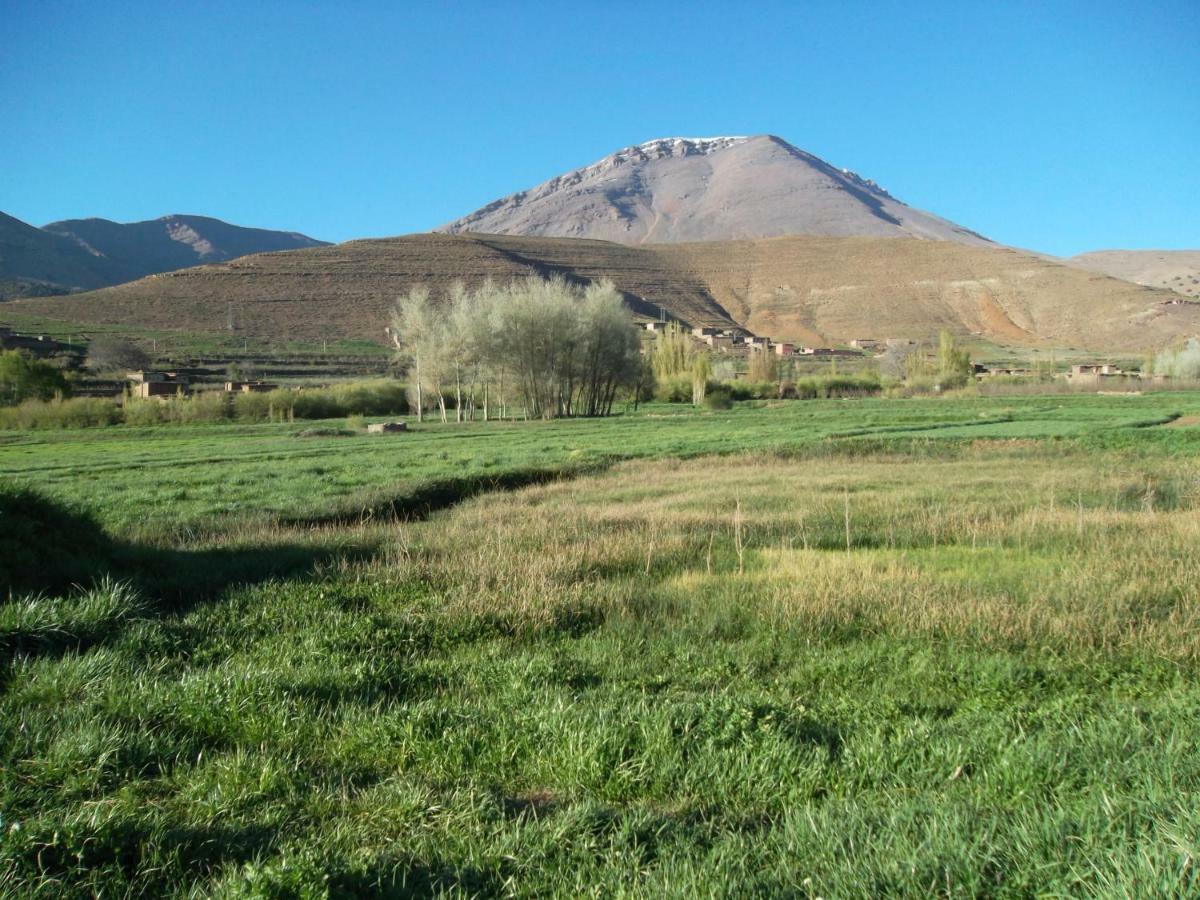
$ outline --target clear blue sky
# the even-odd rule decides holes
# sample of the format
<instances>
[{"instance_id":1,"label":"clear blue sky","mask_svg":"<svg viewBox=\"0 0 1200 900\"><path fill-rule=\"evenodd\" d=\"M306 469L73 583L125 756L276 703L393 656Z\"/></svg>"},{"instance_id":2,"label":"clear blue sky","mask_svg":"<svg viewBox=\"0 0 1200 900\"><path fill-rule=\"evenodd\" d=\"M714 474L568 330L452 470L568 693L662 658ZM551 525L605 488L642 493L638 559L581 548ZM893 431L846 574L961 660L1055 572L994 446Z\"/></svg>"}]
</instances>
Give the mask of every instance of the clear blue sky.
<instances>
[{"instance_id":1,"label":"clear blue sky","mask_svg":"<svg viewBox=\"0 0 1200 900\"><path fill-rule=\"evenodd\" d=\"M767 3L430 3L308 2L268 3L0 0L0 209L39 226L57 218L99 216L126 222L176 212L207 214L239 224L294 230L331 240L422 231L629 144L663 136L771 133L879 182L899 198L1007 243L1062 254L1109 247L1200 248L1200 1L1125 2Z\"/></svg>"}]
</instances>

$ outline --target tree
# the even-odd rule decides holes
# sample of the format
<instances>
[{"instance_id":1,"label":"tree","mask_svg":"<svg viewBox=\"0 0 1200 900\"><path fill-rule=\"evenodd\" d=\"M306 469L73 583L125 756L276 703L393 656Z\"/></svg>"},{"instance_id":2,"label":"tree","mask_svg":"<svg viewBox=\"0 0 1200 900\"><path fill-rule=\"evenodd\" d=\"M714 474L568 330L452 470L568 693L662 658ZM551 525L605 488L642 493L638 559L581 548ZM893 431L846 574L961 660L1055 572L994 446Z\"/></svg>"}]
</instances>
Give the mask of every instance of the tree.
<instances>
[{"instance_id":1,"label":"tree","mask_svg":"<svg viewBox=\"0 0 1200 900\"><path fill-rule=\"evenodd\" d=\"M654 375L661 380L690 374L695 353L693 340L673 321L657 338L652 355L652 367Z\"/></svg>"},{"instance_id":2,"label":"tree","mask_svg":"<svg viewBox=\"0 0 1200 900\"><path fill-rule=\"evenodd\" d=\"M392 314L389 332L397 351L400 362L406 365L410 376L410 385L415 394L414 401L418 422L423 422L424 402L424 389L430 365L429 357L435 349L436 336L434 332L433 314L429 304L429 290L418 285L398 300Z\"/></svg>"},{"instance_id":3,"label":"tree","mask_svg":"<svg viewBox=\"0 0 1200 900\"><path fill-rule=\"evenodd\" d=\"M779 378L778 358L775 354L764 349L760 349L751 351L747 377L750 382L777 382Z\"/></svg>"},{"instance_id":4,"label":"tree","mask_svg":"<svg viewBox=\"0 0 1200 900\"><path fill-rule=\"evenodd\" d=\"M69 394L69 384L61 370L48 363L36 359L19 349L0 353L0 404L13 405L28 399L48 400Z\"/></svg>"},{"instance_id":5,"label":"tree","mask_svg":"<svg viewBox=\"0 0 1200 900\"><path fill-rule=\"evenodd\" d=\"M425 386L437 393L442 419L446 421L443 385L453 384L459 422L474 415L476 399L482 389L485 419L490 416L491 385L496 384L503 411L509 384L522 400L527 416L539 417L608 415L619 390L636 387L641 373L639 334L614 285L607 280L580 286L561 278L516 280L503 289L488 281L472 292L459 283L452 286L436 309L427 289L415 288L397 302L390 332L418 394L416 406L421 407Z\"/></svg>"},{"instance_id":6,"label":"tree","mask_svg":"<svg viewBox=\"0 0 1200 900\"><path fill-rule=\"evenodd\" d=\"M89 342L87 352L87 366L94 371L139 370L144 369L150 365L150 356L134 343L117 335L95 335Z\"/></svg>"},{"instance_id":7,"label":"tree","mask_svg":"<svg viewBox=\"0 0 1200 900\"><path fill-rule=\"evenodd\" d=\"M939 344L936 360L938 386L944 388L963 387L971 378L973 370L969 352L957 348L952 334L943 328L939 335Z\"/></svg>"},{"instance_id":8,"label":"tree","mask_svg":"<svg viewBox=\"0 0 1200 900\"><path fill-rule=\"evenodd\" d=\"M1187 340L1181 348L1176 349L1168 348L1156 355L1153 362L1153 373L1179 379L1200 379L1200 340L1192 338Z\"/></svg>"},{"instance_id":9,"label":"tree","mask_svg":"<svg viewBox=\"0 0 1200 900\"><path fill-rule=\"evenodd\" d=\"M708 380L711 375L711 364L709 354L700 352L693 357L691 376L692 376L692 402L694 406L698 406L704 401L707 390Z\"/></svg>"},{"instance_id":10,"label":"tree","mask_svg":"<svg viewBox=\"0 0 1200 900\"><path fill-rule=\"evenodd\" d=\"M884 352L880 355L878 364L881 375L896 378L906 378L909 374L908 360L917 354L917 345L906 341L888 341Z\"/></svg>"}]
</instances>

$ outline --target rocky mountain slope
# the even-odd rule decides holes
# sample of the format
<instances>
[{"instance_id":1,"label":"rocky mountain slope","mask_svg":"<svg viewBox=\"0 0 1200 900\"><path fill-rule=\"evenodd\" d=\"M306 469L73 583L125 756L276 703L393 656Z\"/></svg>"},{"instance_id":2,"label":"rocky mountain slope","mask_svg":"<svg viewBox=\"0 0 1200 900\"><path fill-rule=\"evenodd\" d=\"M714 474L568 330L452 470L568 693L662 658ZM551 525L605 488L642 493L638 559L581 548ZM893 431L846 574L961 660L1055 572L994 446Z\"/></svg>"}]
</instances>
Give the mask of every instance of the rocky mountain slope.
<instances>
[{"instance_id":1,"label":"rocky mountain slope","mask_svg":"<svg viewBox=\"0 0 1200 900\"><path fill-rule=\"evenodd\" d=\"M318 241L301 234L235 226L216 219L198 216L172 215L149 221L123 224L97 218L58 221L40 229L0 213L0 298L72 292L127 282L152 274L206 263L224 261L253 253L325 246L325 242Z\"/></svg>"},{"instance_id":2,"label":"rocky mountain slope","mask_svg":"<svg viewBox=\"0 0 1200 900\"><path fill-rule=\"evenodd\" d=\"M508 236L425 234L260 255L158 275L85 294L12 302L5 309L84 323L215 332L227 330L231 311L236 333L279 339L365 338L387 343L383 330L394 299L416 283L442 289L459 278L467 283L558 274L577 279L612 278L636 312L656 318L661 310L691 324L744 324L756 333L809 343L832 344L856 338L932 338L941 327L1007 345L1143 352L1200 332L1200 306L1174 294L1075 269L1046 258L1008 248L900 238L790 237L750 241L631 245L603 241Z\"/></svg>"},{"instance_id":3,"label":"rocky mountain slope","mask_svg":"<svg viewBox=\"0 0 1200 900\"><path fill-rule=\"evenodd\" d=\"M835 167L777 137L762 135L750 137L667 138L625 148L595 163L494 202L437 230L445 232L593 238L634 244L747 239L790 235L911 237L987 246L992 242L966 228L904 204L875 183Z\"/></svg>"},{"instance_id":4,"label":"rocky mountain slope","mask_svg":"<svg viewBox=\"0 0 1200 900\"><path fill-rule=\"evenodd\" d=\"M40 229L0 212L0 299L18 296L38 296L66 292L70 290L89 289L116 283L120 280L117 268L108 261L89 253L71 239Z\"/></svg>"},{"instance_id":5,"label":"rocky mountain slope","mask_svg":"<svg viewBox=\"0 0 1200 900\"><path fill-rule=\"evenodd\" d=\"M1064 260L1068 265L1105 274L1144 285L1171 290L1189 297L1200 298L1200 250L1107 250L1080 254Z\"/></svg>"}]
</instances>

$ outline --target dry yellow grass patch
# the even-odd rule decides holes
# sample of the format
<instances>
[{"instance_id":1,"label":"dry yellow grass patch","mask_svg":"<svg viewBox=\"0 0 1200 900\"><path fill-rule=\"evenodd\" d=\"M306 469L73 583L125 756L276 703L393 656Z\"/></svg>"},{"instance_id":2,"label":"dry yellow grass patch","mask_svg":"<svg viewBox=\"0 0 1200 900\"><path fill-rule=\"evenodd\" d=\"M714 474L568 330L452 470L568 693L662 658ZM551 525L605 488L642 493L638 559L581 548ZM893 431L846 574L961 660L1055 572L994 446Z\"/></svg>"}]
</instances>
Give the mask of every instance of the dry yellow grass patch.
<instances>
[{"instance_id":1,"label":"dry yellow grass patch","mask_svg":"<svg viewBox=\"0 0 1200 900\"><path fill-rule=\"evenodd\" d=\"M650 602L679 609L722 607L809 623L815 628L926 634L996 643L1118 650L1140 645L1175 658L1200 656L1200 528L1194 463L1104 463L1079 455L1064 459L1022 448L973 447L959 458L911 460L904 457L804 460L751 457L631 463L600 475L476 499L428 522L395 527L392 550L376 574L419 575L440 590L447 605L533 623L588 609L619 616Z\"/></svg>"}]
</instances>

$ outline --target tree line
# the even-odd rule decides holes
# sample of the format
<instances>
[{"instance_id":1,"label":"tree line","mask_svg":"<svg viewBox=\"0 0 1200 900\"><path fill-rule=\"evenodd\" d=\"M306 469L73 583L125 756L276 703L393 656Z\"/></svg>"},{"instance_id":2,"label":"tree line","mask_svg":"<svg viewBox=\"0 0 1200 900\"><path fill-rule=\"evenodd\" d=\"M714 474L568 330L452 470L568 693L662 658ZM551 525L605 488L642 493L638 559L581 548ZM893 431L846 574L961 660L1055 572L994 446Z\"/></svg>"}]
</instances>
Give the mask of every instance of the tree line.
<instances>
[{"instance_id":1,"label":"tree line","mask_svg":"<svg viewBox=\"0 0 1200 900\"><path fill-rule=\"evenodd\" d=\"M388 330L407 372L414 409L420 422L427 408L435 408L442 421L448 421L447 398L453 396L455 421L474 416L481 406L485 421L498 412L502 418L517 413L529 418L609 415L618 396L636 394L643 375L639 333L612 281L604 280L582 286L557 278L516 280L504 286L488 281L474 291L457 282L437 303L427 287L415 287L397 301Z\"/></svg>"}]
</instances>

